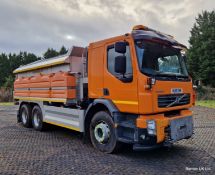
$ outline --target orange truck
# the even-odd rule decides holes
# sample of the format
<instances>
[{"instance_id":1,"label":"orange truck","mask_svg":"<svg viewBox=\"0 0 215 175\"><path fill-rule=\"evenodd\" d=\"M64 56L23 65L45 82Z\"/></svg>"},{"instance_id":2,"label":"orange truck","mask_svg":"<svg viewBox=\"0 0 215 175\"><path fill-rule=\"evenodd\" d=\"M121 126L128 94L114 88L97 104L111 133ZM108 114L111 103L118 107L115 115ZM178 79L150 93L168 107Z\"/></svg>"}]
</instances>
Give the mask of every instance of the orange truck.
<instances>
[{"instance_id":1,"label":"orange truck","mask_svg":"<svg viewBox=\"0 0 215 175\"><path fill-rule=\"evenodd\" d=\"M32 127L36 130L40 131L44 130L48 123L81 132L86 139L89 138L94 147L102 152L111 153L119 149L122 143L132 144L134 150L147 150L156 148L162 146L170 146L177 141L190 138L193 133L193 124L192 113L190 109L195 103L195 94L191 77L188 74L185 62L185 55L186 47L178 42L171 36L157 31L142 25L138 25L133 27L132 31L123 35L91 43L86 48L82 47L72 47L67 54L55 58L45 59L26 65L20 67L13 72L17 75L14 84L14 98L16 103L19 107L17 119L25 127Z\"/></svg>"}]
</instances>

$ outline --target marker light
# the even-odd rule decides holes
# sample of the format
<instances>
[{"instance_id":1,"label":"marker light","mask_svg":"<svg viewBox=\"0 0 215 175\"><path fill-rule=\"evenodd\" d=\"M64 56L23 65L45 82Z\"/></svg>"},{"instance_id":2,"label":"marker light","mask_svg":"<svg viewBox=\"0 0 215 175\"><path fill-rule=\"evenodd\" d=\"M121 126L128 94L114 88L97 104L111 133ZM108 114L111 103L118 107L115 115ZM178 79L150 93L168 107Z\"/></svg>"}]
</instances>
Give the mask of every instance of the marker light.
<instances>
[{"instance_id":1,"label":"marker light","mask_svg":"<svg viewBox=\"0 0 215 175\"><path fill-rule=\"evenodd\" d=\"M143 25L137 25L135 26L134 26L132 30L148 30L148 27L147 27Z\"/></svg>"}]
</instances>

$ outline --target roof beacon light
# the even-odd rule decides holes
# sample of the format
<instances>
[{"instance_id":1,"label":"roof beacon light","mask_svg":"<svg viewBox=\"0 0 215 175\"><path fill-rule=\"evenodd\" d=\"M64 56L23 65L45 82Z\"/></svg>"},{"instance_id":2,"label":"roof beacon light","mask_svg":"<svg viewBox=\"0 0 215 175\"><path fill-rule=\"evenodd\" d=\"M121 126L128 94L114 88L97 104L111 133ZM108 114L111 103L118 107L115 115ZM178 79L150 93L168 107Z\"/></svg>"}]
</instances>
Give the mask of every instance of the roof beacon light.
<instances>
[{"instance_id":1,"label":"roof beacon light","mask_svg":"<svg viewBox=\"0 0 215 175\"><path fill-rule=\"evenodd\" d=\"M148 30L150 29L146 26L142 25L135 25L132 30Z\"/></svg>"},{"instance_id":2,"label":"roof beacon light","mask_svg":"<svg viewBox=\"0 0 215 175\"><path fill-rule=\"evenodd\" d=\"M167 34L161 32L148 27L143 25L136 25L132 28L133 32L135 30L139 30L152 31L156 33L164 35L173 39L175 38L171 35Z\"/></svg>"}]
</instances>

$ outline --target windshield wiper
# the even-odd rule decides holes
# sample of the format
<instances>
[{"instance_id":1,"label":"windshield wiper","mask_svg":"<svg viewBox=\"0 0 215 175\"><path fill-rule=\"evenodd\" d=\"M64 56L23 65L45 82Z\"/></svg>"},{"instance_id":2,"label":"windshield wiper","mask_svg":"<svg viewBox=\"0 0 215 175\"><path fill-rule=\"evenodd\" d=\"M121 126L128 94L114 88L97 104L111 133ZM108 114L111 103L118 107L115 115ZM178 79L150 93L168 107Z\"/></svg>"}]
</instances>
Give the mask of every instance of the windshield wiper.
<instances>
[{"instance_id":1,"label":"windshield wiper","mask_svg":"<svg viewBox=\"0 0 215 175\"><path fill-rule=\"evenodd\" d=\"M179 75L172 73L173 74L169 73L158 72L152 69L148 68L143 68L142 67L141 72L150 76L159 77L163 79L170 80L172 78L176 78L174 79L181 80L188 79L189 77L185 75Z\"/></svg>"},{"instance_id":2,"label":"windshield wiper","mask_svg":"<svg viewBox=\"0 0 215 175\"><path fill-rule=\"evenodd\" d=\"M161 76L159 77L163 76L170 77L174 77L178 79L183 78L181 79L188 78L188 76L184 75L173 74L167 73L157 73L156 76Z\"/></svg>"}]
</instances>

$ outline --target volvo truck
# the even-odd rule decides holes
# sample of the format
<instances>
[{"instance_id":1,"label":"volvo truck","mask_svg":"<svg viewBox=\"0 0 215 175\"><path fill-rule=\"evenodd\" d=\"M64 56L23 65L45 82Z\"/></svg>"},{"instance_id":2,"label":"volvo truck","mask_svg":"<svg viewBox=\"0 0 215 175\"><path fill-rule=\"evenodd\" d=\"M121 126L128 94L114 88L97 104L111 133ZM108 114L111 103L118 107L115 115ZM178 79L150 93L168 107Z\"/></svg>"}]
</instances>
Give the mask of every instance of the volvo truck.
<instances>
[{"instance_id":1,"label":"volvo truck","mask_svg":"<svg viewBox=\"0 0 215 175\"><path fill-rule=\"evenodd\" d=\"M132 32L118 36L91 43L86 47L80 47L74 46L69 50L67 54L53 58L40 60L20 67L15 70L16 79L14 83L14 98L19 110L18 111L17 120L25 127L32 127L36 130L41 131L45 129L48 124L56 125L83 133L84 138L89 139L94 147L102 152L111 153L117 151L123 143L132 145L134 150L148 150L163 146L171 146L173 143L183 139L189 139L193 133L193 120L191 108L195 103L195 95L192 80L187 71L185 52L187 47L176 41L173 37L142 25L133 26Z\"/></svg>"}]
</instances>

